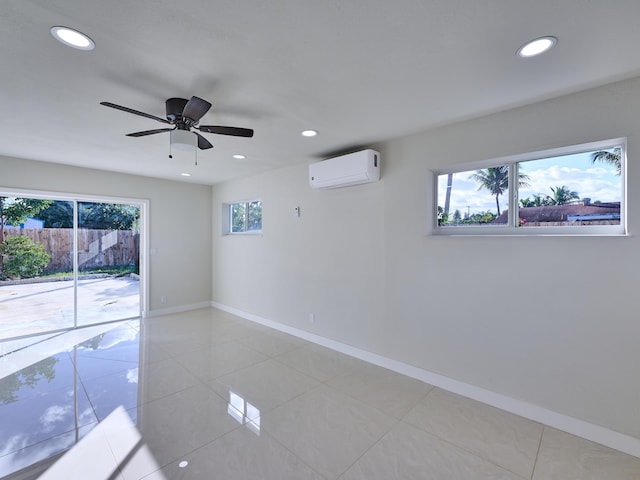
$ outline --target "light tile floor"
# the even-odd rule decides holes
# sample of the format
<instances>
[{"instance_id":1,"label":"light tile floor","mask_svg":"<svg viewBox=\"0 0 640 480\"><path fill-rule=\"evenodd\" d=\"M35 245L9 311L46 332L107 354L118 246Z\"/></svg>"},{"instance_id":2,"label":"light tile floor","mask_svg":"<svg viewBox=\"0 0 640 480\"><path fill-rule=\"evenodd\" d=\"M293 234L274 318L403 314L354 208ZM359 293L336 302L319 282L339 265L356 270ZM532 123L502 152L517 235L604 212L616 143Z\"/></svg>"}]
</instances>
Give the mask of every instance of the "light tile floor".
<instances>
[{"instance_id":1,"label":"light tile floor","mask_svg":"<svg viewBox=\"0 0 640 480\"><path fill-rule=\"evenodd\" d=\"M439 479L579 480L640 479L640 460L341 354L211 308L174 315L111 325L89 340L70 332L67 345L59 335L48 351L44 342L37 344L37 352L25 349L0 357L0 478L34 479L52 464L41 479L80 478L129 480L204 479L344 480Z\"/></svg>"}]
</instances>

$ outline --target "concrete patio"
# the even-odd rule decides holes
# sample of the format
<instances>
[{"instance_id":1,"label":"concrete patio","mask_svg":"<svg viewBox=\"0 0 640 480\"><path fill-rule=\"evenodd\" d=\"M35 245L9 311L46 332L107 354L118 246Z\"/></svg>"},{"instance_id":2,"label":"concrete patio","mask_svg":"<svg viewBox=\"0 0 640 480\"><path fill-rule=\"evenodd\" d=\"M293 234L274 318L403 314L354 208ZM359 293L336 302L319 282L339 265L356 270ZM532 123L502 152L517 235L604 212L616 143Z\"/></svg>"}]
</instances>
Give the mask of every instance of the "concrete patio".
<instances>
[{"instance_id":1,"label":"concrete patio","mask_svg":"<svg viewBox=\"0 0 640 480\"><path fill-rule=\"evenodd\" d=\"M74 326L74 285L72 280L61 280L57 281L10 284L0 283L0 341L9 338L45 332ZM78 305L77 325L79 326L139 316L140 312L140 289L139 280L131 276L121 277L82 277L78 282Z\"/></svg>"}]
</instances>

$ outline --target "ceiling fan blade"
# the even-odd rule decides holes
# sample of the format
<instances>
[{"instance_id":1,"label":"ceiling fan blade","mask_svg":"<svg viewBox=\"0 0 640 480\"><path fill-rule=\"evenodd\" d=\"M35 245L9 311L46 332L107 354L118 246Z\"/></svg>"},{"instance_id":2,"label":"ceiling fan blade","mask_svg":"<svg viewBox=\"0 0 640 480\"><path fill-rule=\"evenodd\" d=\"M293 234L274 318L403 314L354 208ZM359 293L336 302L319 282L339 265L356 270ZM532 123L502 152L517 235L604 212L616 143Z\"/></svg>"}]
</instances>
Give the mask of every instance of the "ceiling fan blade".
<instances>
[{"instance_id":1,"label":"ceiling fan blade","mask_svg":"<svg viewBox=\"0 0 640 480\"><path fill-rule=\"evenodd\" d=\"M174 128L162 128L164 129L159 129L143 131L126 134L126 136L135 137L140 137L154 134L166 132L174 130Z\"/></svg>"},{"instance_id":2,"label":"ceiling fan blade","mask_svg":"<svg viewBox=\"0 0 640 480\"><path fill-rule=\"evenodd\" d=\"M217 134L236 136L243 137L252 137L254 133L252 129L224 126L214 126L209 125L205 126L201 126L197 127L200 131Z\"/></svg>"},{"instance_id":3,"label":"ceiling fan blade","mask_svg":"<svg viewBox=\"0 0 640 480\"><path fill-rule=\"evenodd\" d=\"M105 106L127 112L133 114L156 120L163 123L170 124L170 122L165 119L149 114L135 110L109 102L100 102L100 104Z\"/></svg>"},{"instance_id":4,"label":"ceiling fan blade","mask_svg":"<svg viewBox=\"0 0 640 480\"><path fill-rule=\"evenodd\" d=\"M205 138L196 132L192 132L198 137L198 148L202 150L213 148L213 145Z\"/></svg>"},{"instance_id":5,"label":"ceiling fan blade","mask_svg":"<svg viewBox=\"0 0 640 480\"><path fill-rule=\"evenodd\" d=\"M196 96L192 96L190 100L186 104L181 116L192 120L196 123L205 115L212 105L208 102Z\"/></svg>"}]
</instances>

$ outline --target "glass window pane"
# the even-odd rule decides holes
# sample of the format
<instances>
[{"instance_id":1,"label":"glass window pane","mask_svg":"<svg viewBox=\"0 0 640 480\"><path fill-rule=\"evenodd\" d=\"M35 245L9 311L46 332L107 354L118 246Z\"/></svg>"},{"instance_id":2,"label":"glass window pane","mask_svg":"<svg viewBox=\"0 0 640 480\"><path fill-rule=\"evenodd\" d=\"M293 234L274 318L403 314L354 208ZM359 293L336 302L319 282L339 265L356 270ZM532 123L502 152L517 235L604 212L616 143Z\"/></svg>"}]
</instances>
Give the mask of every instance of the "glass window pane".
<instances>
[{"instance_id":1,"label":"glass window pane","mask_svg":"<svg viewBox=\"0 0 640 480\"><path fill-rule=\"evenodd\" d=\"M255 201L248 204L248 212L247 231L260 231L262 228L262 208L261 201Z\"/></svg>"},{"instance_id":2,"label":"glass window pane","mask_svg":"<svg viewBox=\"0 0 640 480\"><path fill-rule=\"evenodd\" d=\"M549 227L595 225L620 225L620 204L622 196L622 183L621 170L622 148L616 147L611 149L586 152L523 162L519 164L520 172L525 171L529 179L526 186L519 186L519 225L523 227Z\"/></svg>"},{"instance_id":3,"label":"glass window pane","mask_svg":"<svg viewBox=\"0 0 640 480\"><path fill-rule=\"evenodd\" d=\"M438 225L444 227L483 225L506 225L508 212L509 167L506 165L482 169L438 175L438 196L437 211Z\"/></svg>"},{"instance_id":4,"label":"glass window pane","mask_svg":"<svg viewBox=\"0 0 640 480\"><path fill-rule=\"evenodd\" d=\"M0 340L15 337L74 327L74 292L72 275L73 265L73 231L68 226L73 226L73 203L51 199L45 200L26 197L0 196L0 266L0 296L2 307L0 315Z\"/></svg>"},{"instance_id":5,"label":"glass window pane","mask_svg":"<svg viewBox=\"0 0 640 480\"><path fill-rule=\"evenodd\" d=\"M245 211L246 213L245 203L237 203L231 205L231 232L236 233L245 231Z\"/></svg>"}]
</instances>

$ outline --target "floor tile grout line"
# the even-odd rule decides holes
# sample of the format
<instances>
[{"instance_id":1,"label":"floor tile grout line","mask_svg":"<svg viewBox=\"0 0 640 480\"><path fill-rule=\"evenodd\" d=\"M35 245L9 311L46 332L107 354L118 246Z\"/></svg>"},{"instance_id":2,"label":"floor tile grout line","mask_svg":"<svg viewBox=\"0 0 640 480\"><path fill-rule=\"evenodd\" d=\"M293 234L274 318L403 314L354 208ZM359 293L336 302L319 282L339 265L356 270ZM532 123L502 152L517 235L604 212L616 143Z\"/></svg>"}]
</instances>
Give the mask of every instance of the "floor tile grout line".
<instances>
[{"instance_id":1,"label":"floor tile grout line","mask_svg":"<svg viewBox=\"0 0 640 480\"><path fill-rule=\"evenodd\" d=\"M121 374L123 372L130 370L130 368L120 368L114 371L106 373L103 373L98 376L91 376L91 378L85 378L84 381L89 382L97 381L113 375ZM141 366L135 362L129 362L135 365L135 368L139 368ZM80 376L80 371L78 371L74 362L74 368Z\"/></svg>"},{"instance_id":2,"label":"floor tile grout line","mask_svg":"<svg viewBox=\"0 0 640 480\"><path fill-rule=\"evenodd\" d=\"M63 432L58 433L54 435L31 444L24 446L20 448L4 454L0 456L1 459L8 456L27 449L32 448L35 446L51 440L51 439L67 435L75 431L76 429L72 427L69 429ZM92 429L98 425L99 421L97 420L92 422L86 423L82 425L78 425L78 430L82 429L91 425L95 424ZM55 454L53 455L63 454L69 449L65 449L64 451ZM80 437L79 441L83 439ZM17 472L13 472L11 475ZM46 458L42 460L47 460Z\"/></svg>"},{"instance_id":3,"label":"floor tile grout line","mask_svg":"<svg viewBox=\"0 0 640 480\"><path fill-rule=\"evenodd\" d=\"M538 464L539 456L542 444L543 438L545 434L547 427L543 425L542 424L542 429L540 437L533 467L531 475L530 480L534 480L533 479L535 475L536 468Z\"/></svg>"},{"instance_id":4,"label":"floor tile grout line","mask_svg":"<svg viewBox=\"0 0 640 480\"><path fill-rule=\"evenodd\" d=\"M277 437L265 430L264 434L271 438L273 441L279 445L296 458L303 464L306 466L319 476L324 479L330 480L326 476L319 472L296 454L280 441Z\"/></svg>"},{"instance_id":5,"label":"floor tile grout line","mask_svg":"<svg viewBox=\"0 0 640 480\"><path fill-rule=\"evenodd\" d=\"M395 422L387 429L382 434L378 439L374 442L343 471L335 478L338 480L348 471L356 464L372 449L378 444L386 437L390 434L391 430L393 430L402 420L392 417Z\"/></svg>"},{"instance_id":6,"label":"floor tile grout line","mask_svg":"<svg viewBox=\"0 0 640 480\"><path fill-rule=\"evenodd\" d=\"M304 392L284 402L276 407L272 408L263 415L261 413L261 418L279 408L282 408L284 405L312 392L314 390L324 387L328 388L337 394L346 396L359 403L380 413L389 418L393 421L393 425L392 425L382 433L380 437L368 448L348 467L335 478L337 479L341 476L367 452L371 448L390 432L391 429L400 422L400 419L396 418L370 406L360 400L350 397L346 394L337 390L321 381L319 384ZM263 431L274 439L286 449L292 453L322 477L328 478L309 465L296 454L278 440L278 438L271 434L267 428Z\"/></svg>"},{"instance_id":7,"label":"floor tile grout line","mask_svg":"<svg viewBox=\"0 0 640 480\"><path fill-rule=\"evenodd\" d=\"M318 384L313 386L307 390L303 392L299 393L275 406L272 407L267 410L260 412L260 417L262 420L266 416L271 416L272 412L279 408L281 408L288 403L292 402L297 399L303 396L308 394L322 386L322 384Z\"/></svg>"},{"instance_id":8,"label":"floor tile grout line","mask_svg":"<svg viewBox=\"0 0 640 480\"><path fill-rule=\"evenodd\" d=\"M378 411L378 412L395 419L400 420L399 418L384 411L379 408L364 401L348 393L336 388L329 384L337 378L346 376L355 373L355 374L360 373L356 367L351 371L344 372L344 373L335 375L329 378L324 380L311 376L306 372L296 368L296 367L283 362L276 358L289 352L285 352L272 358L282 364L299 372L319 382L336 392L347 396L350 398ZM409 408L409 412L432 391L435 387L425 382L419 382L423 384L431 387L428 391ZM396 372L389 371L378 373L382 376L394 376L410 378ZM291 351L303 348L306 346L302 346L291 350ZM343 360L338 360L339 362Z\"/></svg>"},{"instance_id":9,"label":"floor tile grout line","mask_svg":"<svg viewBox=\"0 0 640 480\"><path fill-rule=\"evenodd\" d=\"M87 400L89 404L98 423L98 425L102 421L98 414L95 406L89 394L80 374L77 370L74 364L74 372Z\"/></svg>"},{"instance_id":10,"label":"floor tile grout line","mask_svg":"<svg viewBox=\"0 0 640 480\"><path fill-rule=\"evenodd\" d=\"M402 421L407 424L423 431L474 455L516 475L521 478L526 478L521 475L508 469L507 467L500 465L492 460L484 457L479 454L452 442L434 432L428 430L419 425L416 425L406 420L406 418L410 412L409 412L403 417ZM539 422L527 419L518 415L510 413L496 407L487 406L502 413L523 419L532 424L540 427L541 429L540 439L538 443L538 448L535 455L532 470L532 476L536 464L543 433L544 431L545 425ZM438 390L448 394L450 392L434 386L420 401L424 406L424 401L433 393ZM487 405L473 399L466 399L472 402L477 403L480 405Z\"/></svg>"},{"instance_id":11,"label":"floor tile grout line","mask_svg":"<svg viewBox=\"0 0 640 480\"><path fill-rule=\"evenodd\" d=\"M313 380L319 383L310 389L295 396L287 400L281 404L267 411L260 415L263 416L268 415L271 411L288 402L292 401L301 396L312 391L314 389L318 388L322 384L324 384L329 388L339 393L342 393L326 384L326 382L332 379L329 379L323 382L315 378L310 376L304 372L297 371L312 380ZM191 375L195 377L199 382L210 390L220 398L227 403L228 400L224 398L216 391L204 380L199 377L189 370L180 359L176 358L177 355L172 358L184 368L188 370ZM243 344L248 348L259 353L267 356L267 359L260 362L257 362L249 366L236 370L237 371L242 370L245 368L250 368L261 363L265 362L270 359L274 359L278 356L288 352L283 352L277 355L272 356L260 351L253 348L249 345L247 345L241 340L237 340L237 342ZM270 438L274 439L284 448L292 454L315 472L319 474L319 473L296 455L283 445L274 437L265 430L265 434L268 434ZM285 364L281 362L277 362L289 368L293 367ZM400 420L395 417L395 421L394 426ZM388 433L388 429L380 438ZM290 350L292 350L303 347L295 347ZM353 399L361 403L361 400ZM233 373L231 372L225 374L226 375ZM217 378L221 378L223 375ZM375 442L377 443L380 439ZM201 449L204 445L200 447Z\"/></svg>"},{"instance_id":12,"label":"floor tile grout line","mask_svg":"<svg viewBox=\"0 0 640 480\"><path fill-rule=\"evenodd\" d=\"M137 360L127 360L111 358L99 356L95 356L82 354L78 354L78 357L97 360L113 362L126 363L134 363L137 365L141 363Z\"/></svg>"},{"instance_id":13,"label":"floor tile grout line","mask_svg":"<svg viewBox=\"0 0 640 480\"><path fill-rule=\"evenodd\" d=\"M143 476L138 480L143 480L151 475L160 471L172 464L172 463L177 462L192 455L199 450L219 440L225 436L244 427L244 425L239 424L232 429L224 433L185 453L181 455L177 458L174 458L161 465L153 455L153 457L156 461L159 468Z\"/></svg>"},{"instance_id":14,"label":"floor tile grout line","mask_svg":"<svg viewBox=\"0 0 640 480\"><path fill-rule=\"evenodd\" d=\"M260 350L256 348L252 345L247 343L242 340L237 341L243 345L243 346L263 355L265 355L270 358L274 359L279 356L284 355L288 353L301 347L297 346L293 346L292 348L276 353L270 353Z\"/></svg>"},{"instance_id":15,"label":"floor tile grout line","mask_svg":"<svg viewBox=\"0 0 640 480\"><path fill-rule=\"evenodd\" d=\"M274 410L291 401L301 396L306 394L320 386L322 382L319 382L312 377L306 376L311 380L317 383L308 389L285 400L266 410L260 410L260 419ZM210 382L205 381L198 378L202 385L215 394L218 398L222 399L225 403L229 404L230 400L223 396L215 389L211 383L216 382L220 378L224 377L231 374L225 374ZM263 363L267 362L272 359L268 358L265 360L238 370L239 371L251 368ZM222 384L222 381L217 383Z\"/></svg>"},{"instance_id":16,"label":"floor tile grout line","mask_svg":"<svg viewBox=\"0 0 640 480\"><path fill-rule=\"evenodd\" d=\"M207 442L180 456L186 458L207 447L216 442L221 441L226 437L242 429L246 428L246 424L238 424L236 427ZM282 448L288 452L315 473L324 479L330 480L308 464L296 454L279 441L274 435L265 430L261 430L261 435L265 435L280 446ZM164 469L171 464L181 459L176 458L161 466L156 470L147 474L138 480L143 480L151 475Z\"/></svg>"},{"instance_id":17,"label":"floor tile grout line","mask_svg":"<svg viewBox=\"0 0 640 480\"><path fill-rule=\"evenodd\" d=\"M167 398L174 395L185 392L187 390L192 389L198 387L204 386L205 385L192 384L194 385L189 385L176 391L165 394L153 399L142 402L138 402L135 408L142 407L147 405Z\"/></svg>"},{"instance_id":18,"label":"floor tile grout line","mask_svg":"<svg viewBox=\"0 0 640 480\"><path fill-rule=\"evenodd\" d=\"M372 408L385 415L397 420L401 420L413 410L424 397L424 396L412 403L412 405L404 415L400 418L394 415L384 411L380 408L365 401L355 396L348 392L339 389L328 383L331 382L337 378L342 377L349 374L339 375L334 377L321 383L336 392L347 396L353 400L357 401L365 405L370 408ZM429 394L427 392L425 395Z\"/></svg>"},{"instance_id":19,"label":"floor tile grout line","mask_svg":"<svg viewBox=\"0 0 640 480\"><path fill-rule=\"evenodd\" d=\"M421 427L422 426L415 425L407 421L403 417L400 421L406 425L419 430L457 449L465 452L485 462L497 467L514 475L520 479L529 480L519 474L502 465L501 465L490 459L486 458L478 453L468 449L449 440L433 432L427 430Z\"/></svg>"},{"instance_id":20,"label":"floor tile grout line","mask_svg":"<svg viewBox=\"0 0 640 480\"><path fill-rule=\"evenodd\" d=\"M258 365L270 359L268 357L266 360L262 360L252 364L229 371L217 376L209 378L205 378L197 374L192 371L186 366L183 364L179 364L184 368L194 377L199 381L208 386L212 383L214 383L220 379L228 375L232 375L236 373L240 372L244 370Z\"/></svg>"},{"instance_id":21,"label":"floor tile grout line","mask_svg":"<svg viewBox=\"0 0 640 480\"><path fill-rule=\"evenodd\" d=\"M161 397L138 404L138 406L148 405L149 404L166 398L173 395L184 392L184 391L200 387L205 389L214 395L225 403L229 404L229 401L223 397L209 385L204 381L194 375L193 373L189 372L197 381L196 384L188 386L175 392L170 393ZM232 429L180 456L182 457L186 457L227 435L236 430L243 427L243 424L239 424ZM179 458L176 458L162 465L154 471L149 473L140 479L141 480L161 470L170 465L170 464L179 460ZM170 358L177 362L181 367L185 368L176 358Z\"/></svg>"},{"instance_id":22,"label":"floor tile grout line","mask_svg":"<svg viewBox=\"0 0 640 480\"><path fill-rule=\"evenodd\" d=\"M299 349L297 348L272 358L279 363L295 370L298 372L308 376L322 383L325 383L331 381L336 378L347 375L351 373L356 373L352 371L349 371L339 374L334 375L327 379L323 379L316 377L301 369L296 367L296 365L292 365L283 361L284 360L277 358L284 355L285 355ZM344 367L348 369L352 367L350 367ZM306 348L304 347L298 347L301 348Z\"/></svg>"},{"instance_id":23,"label":"floor tile grout line","mask_svg":"<svg viewBox=\"0 0 640 480\"><path fill-rule=\"evenodd\" d=\"M23 350L28 349L40 344L56 338L68 332L66 331L61 331L51 336L38 341L28 345L23 346L9 352L4 353L0 355L0 358L2 358L9 355L14 354ZM16 341L13 339L10 338L6 339L2 339L2 342L7 341ZM37 335L43 335L42 333Z\"/></svg>"}]
</instances>

